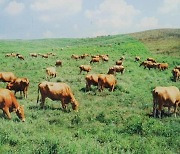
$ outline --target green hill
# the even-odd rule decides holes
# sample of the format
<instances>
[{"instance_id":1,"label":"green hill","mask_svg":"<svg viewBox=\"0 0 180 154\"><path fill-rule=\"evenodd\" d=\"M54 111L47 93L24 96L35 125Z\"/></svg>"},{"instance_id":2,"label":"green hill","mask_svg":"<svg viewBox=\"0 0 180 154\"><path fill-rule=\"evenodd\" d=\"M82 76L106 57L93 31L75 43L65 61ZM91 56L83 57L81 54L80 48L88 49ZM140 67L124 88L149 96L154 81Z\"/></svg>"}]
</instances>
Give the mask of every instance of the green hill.
<instances>
[{"instance_id":1,"label":"green hill","mask_svg":"<svg viewBox=\"0 0 180 154\"><path fill-rule=\"evenodd\" d=\"M142 32L134 33L133 33L129 35L137 39L145 44L151 52L159 54L164 54L172 56L176 56L180 57L180 29L159 29L155 30L151 30Z\"/></svg>"},{"instance_id":2,"label":"green hill","mask_svg":"<svg viewBox=\"0 0 180 154\"><path fill-rule=\"evenodd\" d=\"M176 119L173 115L167 116L165 113L162 119L155 118L151 117L152 109L152 96L151 91L156 86L168 86L173 85L180 88L180 81L176 82L172 81L172 75L171 71L176 65L180 65L179 57L177 56L178 52L172 54L156 54L150 51L146 44L129 35L118 35L114 36L105 36L94 38L70 39L54 39L32 40L0 40L0 71L9 71L14 72L17 77L27 77L30 81L30 85L27 99L21 98L19 93L16 94L17 100L25 106L26 123L20 122L15 113L11 113L13 119L9 120L3 116L2 110L0 110L0 119L1 123L0 128L0 152L3 153L25 154L32 153L91 153L136 153L140 154L149 153L179 153L180 127L180 117L179 110ZM91 58L76 60L70 58L72 54L81 55L85 53L92 55L103 54L108 54L110 58L108 62L101 62L98 64L92 64L92 71L89 73L107 73L108 69L122 56L125 56L124 66L125 68L125 74L116 74L117 84L114 92L111 92L107 89L100 93L94 85L91 91L85 93L85 77L86 73L79 74L79 66L83 64L89 64ZM54 66L57 59L62 60L62 67L57 68L57 77L50 80L57 82L61 81L67 83L71 88L80 105L78 113L71 111L71 105L68 106L68 112L62 111L61 103L46 98L45 108L41 109L39 104L36 103L38 92L38 84L46 79L45 67ZM133 62L136 55L140 56L142 61L149 57L153 57L159 62L166 61L169 65L169 70L161 71L153 69L149 70L139 66L139 62ZM33 58L28 54L33 52L42 53L53 52L57 56L50 56L47 60L41 57ZM12 52L19 53L23 55L25 59L24 61L14 57L5 57L5 54ZM0 82L0 87L5 89L6 83Z\"/></svg>"}]
</instances>

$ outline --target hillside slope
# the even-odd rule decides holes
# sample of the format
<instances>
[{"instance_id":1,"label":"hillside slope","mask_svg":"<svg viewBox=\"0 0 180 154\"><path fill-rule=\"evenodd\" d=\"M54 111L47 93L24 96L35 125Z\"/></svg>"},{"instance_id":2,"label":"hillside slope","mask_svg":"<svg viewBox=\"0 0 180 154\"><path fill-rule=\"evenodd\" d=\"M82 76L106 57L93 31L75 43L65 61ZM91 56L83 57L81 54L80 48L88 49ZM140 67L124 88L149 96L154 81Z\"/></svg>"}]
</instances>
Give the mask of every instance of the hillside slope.
<instances>
[{"instance_id":1,"label":"hillside slope","mask_svg":"<svg viewBox=\"0 0 180 154\"><path fill-rule=\"evenodd\" d=\"M176 65L180 65L179 58L160 54L157 55L149 51L147 47L141 42L127 35L118 35L114 36L107 36L95 38L79 39L55 39L33 40L14 40L0 41L0 71L12 72L19 77L27 77L30 81L27 100L20 96L19 92L15 95L20 104L24 105L26 119L25 123L20 122L15 113L11 113L13 119L9 120L3 116L2 110L0 110L0 133L0 153L24 154L61 153L75 154L94 153L102 154L107 153L136 153L140 154L151 153L165 154L174 153L179 153L180 141L180 115L179 110L176 118L172 115L163 114L163 118L161 119L151 117L152 109L152 89L156 86L168 86L173 85L180 88L180 81L176 82L172 81L172 75L171 71ZM57 77L49 80L55 82L65 82L70 86L76 98L80 104L78 113L72 111L70 103L67 111L63 111L61 105L60 101L53 101L47 98L44 109L40 109L40 104L37 104L38 88L38 84L46 79L45 67L54 66L57 59L62 60L62 67L57 67ZM79 73L79 65L91 65L92 69L89 74L107 73L109 68L112 67L121 56L126 56L123 64L125 68L125 74L116 74L117 84L114 93L105 88L103 92L99 92L96 86L92 86L90 91L85 91L86 83L85 78L86 72ZM169 69L162 71L155 69L149 70L139 66L139 62L133 61L136 55L140 56L142 61L149 57L153 57L159 62L166 61L169 65ZM77 60L71 58L71 54L81 55L85 53L90 55L109 54L109 62L102 62L94 64L90 64L91 56ZM40 56L34 58L29 55L30 52L43 53L41 54L52 52L57 55L45 59ZM5 57L5 54L13 52L23 54L25 60L21 60L15 57ZM7 83L0 82L0 87L5 88Z\"/></svg>"},{"instance_id":2,"label":"hillside slope","mask_svg":"<svg viewBox=\"0 0 180 154\"><path fill-rule=\"evenodd\" d=\"M180 57L180 29L158 29L156 30L150 30L142 32L135 33L129 34L131 36L137 39L145 44L151 52L159 54L164 54L173 56L177 56Z\"/></svg>"}]
</instances>

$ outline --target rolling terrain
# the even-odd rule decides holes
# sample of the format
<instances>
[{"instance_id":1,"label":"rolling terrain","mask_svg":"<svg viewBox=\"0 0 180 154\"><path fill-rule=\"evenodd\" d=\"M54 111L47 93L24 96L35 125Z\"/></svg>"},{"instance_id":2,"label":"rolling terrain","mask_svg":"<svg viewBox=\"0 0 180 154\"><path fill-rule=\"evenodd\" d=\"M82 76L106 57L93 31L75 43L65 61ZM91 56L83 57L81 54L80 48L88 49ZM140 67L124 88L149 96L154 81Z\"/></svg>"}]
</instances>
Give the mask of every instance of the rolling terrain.
<instances>
[{"instance_id":1,"label":"rolling terrain","mask_svg":"<svg viewBox=\"0 0 180 154\"><path fill-rule=\"evenodd\" d=\"M0 128L0 149L1 153L27 154L32 153L104 153L169 153L180 153L179 149L180 145L180 115L178 110L177 117L164 115L162 119L154 118L151 116L152 112L152 89L157 86L168 86L173 85L180 88L180 81L176 82L172 81L172 75L171 71L176 65L180 65L180 48L179 41L180 30L163 30L163 41L156 35L160 30L126 35L105 36L94 38L68 39L18 40L0 40L0 71L9 71L14 72L16 76L29 78L30 84L27 99L21 98L19 93L15 94L19 102L25 106L25 110L26 122L22 123L17 117L15 113L11 113L13 119L9 120L3 116L2 110L0 110L0 119L1 123ZM83 64L89 64L91 58L76 60L70 58L72 54L81 55L85 53L92 55L103 54L108 54L110 58L108 62L101 62L98 64L91 64L93 70L89 73L107 73L109 68L114 65L121 56L125 57L124 65L125 69L125 74L116 74L117 84L114 92L110 92L107 88L103 92L99 92L93 85L91 91L85 93L85 79L86 73L79 74L79 66ZM62 110L61 103L46 98L45 108L41 109L39 104L37 104L38 89L38 84L46 79L45 67L54 66L57 59L62 60L63 66L56 68L58 73L56 78L51 79L51 81L64 82L70 85L76 99L80 102L79 112L72 111L70 104L68 107L68 112ZM141 57L141 62L148 57L154 58L159 62L167 62L169 65L169 70L161 71L153 69L149 70L139 66L140 62L133 62L136 55ZM47 53L52 51L57 56L50 56L47 60L40 57L34 58L30 57L29 53ZM22 54L26 60L22 60L12 57L5 57L5 54L13 52ZM1 82L0 87L5 88L7 84ZM170 48L167 42L172 42L176 41ZM155 42L159 42L160 46L156 47ZM159 54L157 47L163 53Z\"/></svg>"}]
</instances>

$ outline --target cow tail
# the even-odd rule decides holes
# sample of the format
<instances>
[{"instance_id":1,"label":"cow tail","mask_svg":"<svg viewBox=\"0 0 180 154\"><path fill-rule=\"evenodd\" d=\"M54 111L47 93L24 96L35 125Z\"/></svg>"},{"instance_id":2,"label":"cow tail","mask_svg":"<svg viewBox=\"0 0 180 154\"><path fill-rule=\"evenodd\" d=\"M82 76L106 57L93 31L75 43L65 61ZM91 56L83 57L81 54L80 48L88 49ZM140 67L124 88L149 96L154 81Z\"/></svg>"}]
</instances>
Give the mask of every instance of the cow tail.
<instances>
[{"instance_id":1,"label":"cow tail","mask_svg":"<svg viewBox=\"0 0 180 154\"><path fill-rule=\"evenodd\" d=\"M38 104L39 98L39 93L40 89L39 88L39 84L38 87L38 91L37 102Z\"/></svg>"}]
</instances>

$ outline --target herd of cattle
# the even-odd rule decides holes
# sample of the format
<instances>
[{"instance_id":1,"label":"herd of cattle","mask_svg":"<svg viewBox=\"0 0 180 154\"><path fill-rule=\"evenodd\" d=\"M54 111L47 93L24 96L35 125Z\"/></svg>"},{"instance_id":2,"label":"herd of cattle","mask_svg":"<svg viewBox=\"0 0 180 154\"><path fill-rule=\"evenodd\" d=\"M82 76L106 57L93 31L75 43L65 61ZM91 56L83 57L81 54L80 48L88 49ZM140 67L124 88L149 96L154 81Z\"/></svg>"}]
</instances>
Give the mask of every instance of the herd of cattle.
<instances>
[{"instance_id":1,"label":"herd of cattle","mask_svg":"<svg viewBox=\"0 0 180 154\"><path fill-rule=\"evenodd\" d=\"M17 77L11 72L0 72L0 81L7 82L6 89L0 88L0 107L10 120L11 118L10 112L16 112L17 116L23 121L25 121L24 107L19 104L15 96L16 92L20 91L21 96L23 92L24 98L27 98L27 93L30 82L28 78L24 78ZM38 93L37 104L39 100L39 91L41 95L41 107L44 107L45 99L49 98L52 100L60 100L62 105L62 109L66 110L68 104L71 103L73 110L78 111L79 103L75 98L71 89L66 83L56 82L51 82L45 81L38 84ZM90 90L92 85L97 86L97 89L101 92L104 88L108 88L113 92L117 83L116 76L115 78L116 72L124 73L125 69L122 63L125 61L125 57L123 55L119 60L115 62L115 65L109 68L107 74L88 74L92 69L90 65L80 65L80 75L82 71L88 72L85 78L86 82L86 91ZM177 108L180 104L180 92L178 88L173 86L168 87L157 87L152 91L153 97L153 114L155 118L158 112L158 117L161 117L161 112L163 107L168 107L168 111L170 112L170 109L173 105L175 115L176 117ZM148 59L140 63L140 66L144 66L144 68L148 68L149 70L152 68L158 68L159 70L163 70L168 69L168 63L157 63L155 59L151 58L146 58ZM94 56L91 56L90 64L102 61L107 63L109 59L109 55L98 55ZM47 67L46 70L46 74L51 78L55 78L57 75L56 68L54 67ZM175 81L179 80L180 76L180 66L176 66L172 71L172 74ZM56 56L52 53L43 54L29 53L33 57L42 56L42 58L47 58L50 56ZM85 58L91 55L85 54L80 56L72 54L71 58L76 60ZM5 57L16 57L20 59L24 60L23 56L19 54L12 53L10 54L6 54ZM57 60L55 64L56 67L60 66L62 66L62 60ZM135 62L140 61L140 56L135 56ZM14 94L10 91L14 89Z\"/></svg>"}]
</instances>

